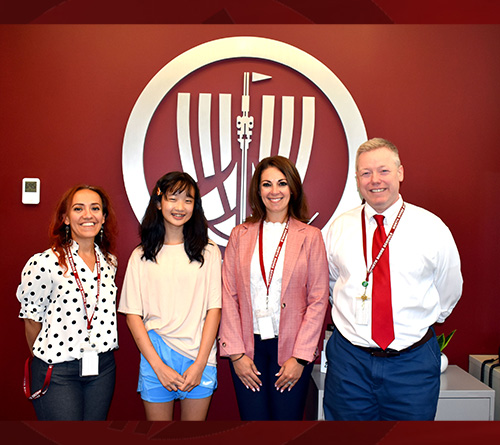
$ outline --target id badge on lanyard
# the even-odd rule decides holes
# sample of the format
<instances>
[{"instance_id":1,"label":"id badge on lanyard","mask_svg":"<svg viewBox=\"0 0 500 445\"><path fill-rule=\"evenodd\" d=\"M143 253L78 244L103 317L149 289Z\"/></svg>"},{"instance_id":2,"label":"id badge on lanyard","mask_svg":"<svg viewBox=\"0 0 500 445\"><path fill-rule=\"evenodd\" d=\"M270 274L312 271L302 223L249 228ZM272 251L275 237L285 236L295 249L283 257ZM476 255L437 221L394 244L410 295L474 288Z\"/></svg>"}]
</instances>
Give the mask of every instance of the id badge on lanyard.
<instances>
[{"instance_id":1,"label":"id badge on lanyard","mask_svg":"<svg viewBox=\"0 0 500 445\"><path fill-rule=\"evenodd\" d=\"M371 311L371 305L368 301L368 298L363 296L356 298L355 317L355 323L358 325L364 325L364 326L368 325Z\"/></svg>"},{"instance_id":2,"label":"id badge on lanyard","mask_svg":"<svg viewBox=\"0 0 500 445\"><path fill-rule=\"evenodd\" d=\"M380 258L389 244L392 238L402 216L405 210L405 204L403 203L381 249L369 268L367 267L366 279L362 282L363 292L362 296L356 298L355 315L355 323L359 325L368 325L371 313L371 299L367 295L367 288L369 285L369 279ZM363 206L361 214L362 233L363 243L363 252L366 266L367 264L367 241L365 215L365 210Z\"/></svg>"},{"instance_id":3,"label":"id badge on lanyard","mask_svg":"<svg viewBox=\"0 0 500 445\"><path fill-rule=\"evenodd\" d=\"M272 313L270 309L262 309L256 311L256 319L258 324L260 335L262 340L270 339L275 337L275 328L276 322Z\"/></svg>"},{"instance_id":4,"label":"id badge on lanyard","mask_svg":"<svg viewBox=\"0 0 500 445\"><path fill-rule=\"evenodd\" d=\"M92 322L99 301L101 276L100 271L100 262L99 257L95 251L95 257L97 268L97 291L95 307L91 315L87 314L87 299L84 288L77 271L70 249L67 249L67 254L71 268L81 294L85 313L87 317L87 327L88 341L82 342L79 346L80 355L79 372L80 377L99 375L99 359L97 346L90 341Z\"/></svg>"},{"instance_id":5,"label":"id badge on lanyard","mask_svg":"<svg viewBox=\"0 0 500 445\"><path fill-rule=\"evenodd\" d=\"M270 267L269 278L267 279L265 271L263 256L263 219L260 223L259 234L259 259L262 277L267 291L266 300L266 308L264 309L257 310L255 314L259 328L260 335L262 340L274 338L277 333L277 322L272 311L268 306L269 300L269 291L275 268L284 243L287 237L289 226L289 219L288 219L282 234Z\"/></svg>"},{"instance_id":6,"label":"id badge on lanyard","mask_svg":"<svg viewBox=\"0 0 500 445\"><path fill-rule=\"evenodd\" d=\"M98 351L95 345L91 345L86 342L80 345L80 367L79 371L80 377L94 376L99 374L99 360Z\"/></svg>"}]
</instances>

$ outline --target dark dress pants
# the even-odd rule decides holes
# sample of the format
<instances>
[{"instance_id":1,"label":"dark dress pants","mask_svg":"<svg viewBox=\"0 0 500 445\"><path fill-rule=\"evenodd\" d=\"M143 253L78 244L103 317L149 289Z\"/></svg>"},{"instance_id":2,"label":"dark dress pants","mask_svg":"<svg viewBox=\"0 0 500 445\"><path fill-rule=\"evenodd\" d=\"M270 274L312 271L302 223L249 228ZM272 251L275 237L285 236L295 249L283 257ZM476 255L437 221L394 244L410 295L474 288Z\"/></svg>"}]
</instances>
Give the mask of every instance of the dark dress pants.
<instances>
[{"instance_id":1,"label":"dark dress pants","mask_svg":"<svg viewBox=\"0 0 500 445\"><path fill-rule=\"evenodd\" d=\"M278 378L274 375L279 372L280 368L278 364L278 338L261 340L259 335L255 335L255 348L254 361L256 368L262 373L259 377L263 384L258 393L246 388L234 371L232 363L231 369L241 420L302 420L304 412L310 377L313 367L312 363L304 367L302 375L291 391L286 390L282 392L276 390L274 385Z\"/></svg>"},{"instance_id":2,"label":"dark dress pants","mask_svg":"<svg viewBox=\"0 0 500 445\"><path fill-rule=\"evenodd\" d=\"M38 420L105 420L109 409L115 386L115 367L114 352L110 351L99 355L99 374L95 376L79 377L79 359L54 365L48 391L40 398L32 400ZM47 363L35 357L32 363L32 372L31 389L33 393L42 387L48 367Z\"/></svg>"}]
</instances>

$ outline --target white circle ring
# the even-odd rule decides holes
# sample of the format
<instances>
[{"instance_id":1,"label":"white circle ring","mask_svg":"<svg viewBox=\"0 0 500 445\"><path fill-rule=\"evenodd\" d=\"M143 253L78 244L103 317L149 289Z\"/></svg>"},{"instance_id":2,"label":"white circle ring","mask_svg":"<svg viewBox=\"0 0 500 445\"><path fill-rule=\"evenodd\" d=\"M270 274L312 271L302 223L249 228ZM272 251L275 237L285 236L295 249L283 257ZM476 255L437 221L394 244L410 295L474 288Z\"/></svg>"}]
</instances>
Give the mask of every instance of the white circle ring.
<instances>
[{"instance_id":1,"label":"white circle ring","mask_svg":"<svg viewBox=\"0 0 500 445\"><path fill-rule=\"evenodd\" d=\"M365 126L357 106L348 90L331 70L321 62L306 52L286 43L271 39L251 36L240 36L218 39L204 43L184 52L165 65L148 83L137 100L130 115L124 135L122 155L122 165L125 188L130 203L136 217L140 222L144 214L150 197L146 182L143 159L145 141L148 128L157 107L172 88L182 79L193 72L207 65L223 60L239 58L256 58L275 62L295 70L315 84L327 97L339 116L345 132L348 148L348 172L345 187L339 204L322 230L325 236L329 226L336 216L358 205L360 200L355 187L348 187L349 179L354 177L355 154L357 149L367 138Z\"/></svg>"}]
</instances>

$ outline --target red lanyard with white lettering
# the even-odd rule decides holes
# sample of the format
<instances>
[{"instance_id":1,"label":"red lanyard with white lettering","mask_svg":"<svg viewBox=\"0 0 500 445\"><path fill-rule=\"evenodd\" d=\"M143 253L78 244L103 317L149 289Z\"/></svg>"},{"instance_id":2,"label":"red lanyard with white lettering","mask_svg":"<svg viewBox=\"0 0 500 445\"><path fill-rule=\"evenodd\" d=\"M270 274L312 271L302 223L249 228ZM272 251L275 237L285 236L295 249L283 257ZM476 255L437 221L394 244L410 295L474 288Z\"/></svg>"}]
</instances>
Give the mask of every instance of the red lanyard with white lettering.
<instances>
[{"instance_id":1,"label":"red lanyard with white lettering","mask_svg":"<svg viewBox=\"0 0 500 445\"><path fill-rule=\"evenodd\" d=\"M42 388L36 391L35 393L31 394L30 388L31 374L31 363L33 359L33 356L30 356L25 363L25 368L23 385L25 396L30 400L38 399L46 393L49 387L53 366L54 365L49 365L46 374L44 382Z\"/></svg>"},{"instance_id":2,"label":"red lanyard with white lettering","mask_svg":"<svg viewBox=\"0 0 500 445\"><path fill-rule=\"evenodd\" d=\"M97 289L96 302L91 317L88 316L87 307L87 297L81 281L78 274L74 261L73 257L69 248L67 248L66 251L72 271L83 299L85 313L87 317L87 330L90 331L91 327L92 320L94 316L96 308L98 304L100 292L101 273L100 266L100 261L96 251L95 252L95 257L97 268Z\"/></svg>"},{"instance_id":3,"label":"red lanyard with white lettering","mask_svg":"<svg viewBox=\"0 0 500 445\"><path fill-rule=\"evenodd\" d=\"M263 219L260 223L259 234L259 256L261 272L263 280L267 290L267 296L269 296L269 291L270 287L277 261L288 233L289 223L289 219L288 219L282 234L278 245L272 261L269 273L269 281L266 280L266 276L263 257Z\"/></svg>"},{"instance_id":4,"label":"red lanyard with white lettering","mask_svg":"<svg viewBox=\"0 0 500 445\"><path fill-rule=\"evenodd\" d=\"M367 256L367 238L366 231L365 212L365 208L363 207L361 215L362 226L363 244L363 250L365 262L367 269L366 277L362 284L365 290L368 285L369 281L369 277L381 257L385 251L388 245L392 238L402 216L405 210L405 204L403 203L393 224L379 252L376 257L373 261L371 266L368 269Z\"/></svg>"}]
</instances>

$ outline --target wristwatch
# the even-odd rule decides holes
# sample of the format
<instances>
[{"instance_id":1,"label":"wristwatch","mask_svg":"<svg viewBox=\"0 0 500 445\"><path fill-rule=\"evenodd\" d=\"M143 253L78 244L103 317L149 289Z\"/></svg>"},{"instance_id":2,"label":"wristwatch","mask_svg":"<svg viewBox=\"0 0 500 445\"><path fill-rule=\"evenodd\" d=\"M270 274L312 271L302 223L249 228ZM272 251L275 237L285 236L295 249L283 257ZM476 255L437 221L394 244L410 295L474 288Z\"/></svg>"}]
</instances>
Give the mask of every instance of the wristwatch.
<instances>
[{"instance_id":1,"label":"wristwatch","mask_svg":"<svg viewBox=\"0 0 500 445\"><path fill-rule=\"evenodd\" d=\"M295 358L297 362L301 365L305 367L306 366L310 363L306 361L306 360L298 358Z\"/></svg>"}]
</instances>

